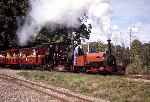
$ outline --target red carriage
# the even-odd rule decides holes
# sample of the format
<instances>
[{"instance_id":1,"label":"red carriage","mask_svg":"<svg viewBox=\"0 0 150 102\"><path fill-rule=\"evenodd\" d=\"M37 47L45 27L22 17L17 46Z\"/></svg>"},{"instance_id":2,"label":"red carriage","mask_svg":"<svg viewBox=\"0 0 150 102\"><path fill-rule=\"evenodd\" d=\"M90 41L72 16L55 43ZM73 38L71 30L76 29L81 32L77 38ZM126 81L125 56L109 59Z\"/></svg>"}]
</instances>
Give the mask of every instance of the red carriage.
<instances>
[{"instance_id":1,"label":"red carriage","mask_svg":"<svg viewBox=\"0 0 150 102\"><path fill-rule=\"evenodd\" d=\"M35 66L33 67L37 66L41 68L48 69L52 70L54 66L56 67L62 65L64 65L66 60L64 52L64 48L65 50L66 48L63 43L55 43L53 44L46 44L42 46L38 47L34 47L20 48L12 48L5 51L3 51L3 55L1 52L0 55L0 64L2 65L6 65L10 67L11 66L18 66L25 67L29 66L30 67ZM50 67L52 68L49 68Z\"/></svg>"}]
</instances>

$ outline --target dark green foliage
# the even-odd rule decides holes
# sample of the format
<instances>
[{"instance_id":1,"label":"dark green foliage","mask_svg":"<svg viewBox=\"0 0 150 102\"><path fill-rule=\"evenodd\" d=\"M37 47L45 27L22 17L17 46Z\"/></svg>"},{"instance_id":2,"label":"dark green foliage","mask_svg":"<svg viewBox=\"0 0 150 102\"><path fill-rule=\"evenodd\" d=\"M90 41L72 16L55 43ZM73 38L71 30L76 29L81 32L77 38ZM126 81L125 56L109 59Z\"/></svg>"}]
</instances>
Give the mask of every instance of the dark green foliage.
<instances>
[{"instance_id":1,"label":"dark green foliage","mask_svg":"<svg viewBox=\"0 0 150 102\"><path fill-rule=\"evenodd\" d=\"M142 53L141 51L142 56L143 64L147 66L150 66L150 43L146 43L142 45Z\"/></svg>"},{"instance_id":2,"label":"dark green foliage","mask_svg":"<svg viewBox=\"0 0 150 102\"><path fill-rule=\"evenodd\" d=\"M79 43L81 42L81 39L79 38L83 38L88 39L90 35L91 31L91 28L88 28L85 24L81 24L78 28L67 28L64 26L58 25L54 25L58 27L54 29L48 27L48 26L43 28L38 36L36 40L42 40L42 39L49 42L67 42L65 41L73 42L75 41ZM74 33L74 34L71 33L75 32Z\"/></svg>"},{"instance_id":3,"label":"dark green foliage","mask_svg":"<svg viewBox=\"0 0 150 102\"><path fill-rule=\"evenodd\" d=\"M134 74L144 73L142 72L143 66L142 57L141 53L142 51L142 44L139 40L135 40L132 42L131 49L131 64L132 62L131 67L133 68Z\"/></svg>"},{"instance_id":4,"label":"dark green foliage","mask_svg":"<svg viewBox=\"0 0 150 102\"><path fill-rule=\"evenodd\" d=\"M129 64L130 58L130 53L129 48L126 48L119 45L115 46L113 46L113 52L117 60L117 63L120 65L127 66Z\"/></svg>"},{"instance_id":5,"label":"dark green foliage","mask_svg":"<svg viewBox=\"0 0 150 102\"><path fill-rule=\"evenodd\" d=\"M138 40L137 39L133 41L131 46L130 57L130 63L131 63L127 68L127 73L130 74L144 74L148 73L149 58L149 50L148 50L150 46L149 46L145 44L141 45L143 44Z\"/></svg>"},{"instance_id":6,"label":"dark green foliage","mask_svg":"<svg viewBox=\"0 0 150 102\"><path fill-rule=\"evenodd\" d=\"M1 0L0 3L0 41L1 45L0 46L2 46L6 48L10 46L8 45L15 45L16 43L16 38L17 22L17 17L22 16L24 16L25 15L27 10L28 4L27 5L28 0L20 0L22 1L14 0Z\"/></svg>"},{"instance_id":7,"label":"dark green foliage","mask_svg":"<svg viewBox=\"0 0 150 102\"><path fill-rule=\"evenodd\" d=\"M134 62L134 58L135 60L138 55L139 59L141 58L142 47L142 43L138 40L135 40L132 42L131 49L131 61Z\"/></svg>"}]
</instances>

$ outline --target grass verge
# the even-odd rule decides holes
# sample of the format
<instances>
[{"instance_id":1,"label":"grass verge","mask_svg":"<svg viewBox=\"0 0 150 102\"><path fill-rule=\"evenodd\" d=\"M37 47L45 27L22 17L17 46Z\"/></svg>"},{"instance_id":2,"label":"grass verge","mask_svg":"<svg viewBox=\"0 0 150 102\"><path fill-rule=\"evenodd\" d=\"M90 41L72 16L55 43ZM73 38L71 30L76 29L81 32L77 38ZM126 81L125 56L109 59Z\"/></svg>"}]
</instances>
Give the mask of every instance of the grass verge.
<instances>
[{"instance_id":1,"label":"grass verge","mask_svg":"<svg viewBox=\"0 0 150 102\"><path fill-rule=\"evenodd\" d=\"M100 98L112 101L113 102L150 102L150 83L138 82L127 80L124 76L102 75L97 75L79 74L70 73L54 72L50 72L32 71L24 71L17 73L17 74L31 80L38 81L43 81L54 86L56 86L66 88L72 90L72 91Z\"/></svg>"}]
</instances>

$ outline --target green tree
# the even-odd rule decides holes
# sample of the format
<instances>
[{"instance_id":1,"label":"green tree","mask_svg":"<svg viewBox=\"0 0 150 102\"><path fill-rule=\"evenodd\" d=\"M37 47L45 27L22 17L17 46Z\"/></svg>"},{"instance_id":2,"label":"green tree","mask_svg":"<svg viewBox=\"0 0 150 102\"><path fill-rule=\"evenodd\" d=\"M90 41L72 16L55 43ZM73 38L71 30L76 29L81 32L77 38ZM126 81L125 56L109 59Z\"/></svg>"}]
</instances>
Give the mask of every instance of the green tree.
<instances>
[{"instance_id":1,"label":"green tree","mask_svg":"<svg viewBox=\"0 0 150 102\"><path fill-rule=\"evenodd\" d=\"M16 40L17 36L16 38L17 22L17 18L25 15L25 14L27 10L28 4L27 5L28 0L20 0L22 1L14 0L1 0L0 3L0 8L1 6L0 11L0 35L1 41L0 39L1 47L2 45L4 49L5 48L9 47L9 45L14 45L16 44Z\"/></svg>"},{"instance_id":2,"label":"green tree","mask_svg":"<svg viewBox=\"0 0 150 102\"><path fill-rule=\"evenodd\" d=\"M142 54L143 56L142 57L144 65L149 66L150 66L150 43L145 43L144 45L143 43L142 50Z\"/></svg>"},{"instance_id":3,"label":"green tree","mask_svg":"<svg viewBox=\"0 0 150 102\"><path fill-rule=\"evenodd\" d=\"M37 38L38 39L44 39L42 38L43 36L45 40L49 42L64 42L70 40L68 41L73 42L75 41L79 43L81 42L81 40L80 38L90 39L89 38L91 31L91 26L86 26L86 25L81 23L81 25L77 28L68 28L64 26L63 28L61 25L54 25L57 26L55 30L51 30L50 28L46 27L43 28Z\"/></svg>"},{"instance_id":4,"label":"green tree","mask_svg":"<svg viewBox=\"0 0 150 102\"><path fill-rule=\"evenodd\" d=\"M142 58L144 66L147 70L148 73L150 73L150 42L148 43L143 44L142 49Z\"/></svg>"},{"instance_id":5,"label":"green tree","mask_svg":"<svg viewBox=\"0 0 150 102\"><path fill-rule=\"evenodd\" d=\"M128 73L137 74L141 74L145 73L145 70L143 66L142 53L142 43L138 40L137 39L133 41L131 47L130 52L131 60L131 64L128 66L127 71Z\"/></svg>"},{"instance_id":6,"label":"green tree","mask_svg":"<svg viewBox=\"0 0 150 102\"><path fill-rule=\"evenodd\" d=\"M137 56L141 59L142 45L142 43L138 40L134 40L131 45L131 61L135 62L134 61L134 60L136 57Z\"/></svg>"}]
</instances>

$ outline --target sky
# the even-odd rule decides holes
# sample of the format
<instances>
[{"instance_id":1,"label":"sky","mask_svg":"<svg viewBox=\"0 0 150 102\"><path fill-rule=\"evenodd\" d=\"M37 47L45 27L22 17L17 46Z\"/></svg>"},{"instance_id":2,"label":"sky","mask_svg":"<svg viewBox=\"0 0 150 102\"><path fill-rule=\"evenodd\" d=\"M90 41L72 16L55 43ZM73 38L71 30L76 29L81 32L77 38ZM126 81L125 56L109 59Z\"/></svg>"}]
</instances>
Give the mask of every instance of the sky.
<instances>
[{"instance_id":1,"label":"sky","mask_svg":"<svg viewBox=\"0 0 150 102\"><path fill-rule=\"evenodd\" d=\"M150 42L150 0L111 0L111 6L112 10L111 19L112 32L112 36L111 38L114 44L123 44L123 43L127 46L128 46L130 41L129 40L129 29L132 29L132 40L137 39L144 43L146 42ZM106 42L107 38L108 37L104 34L100 33L100 30L98 29L94 29L93 28L94 32L91 36L89 41L99 41Z\"/></svg>"}]
</instances>

